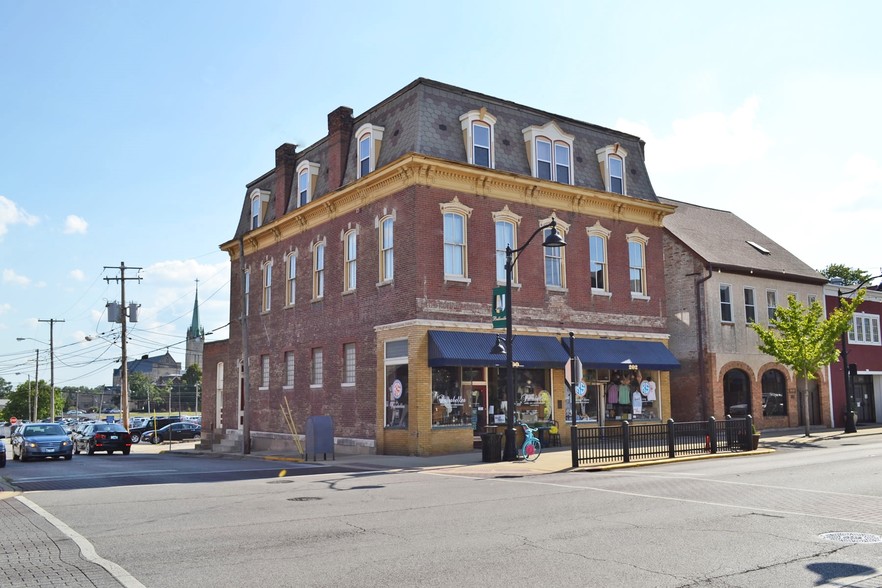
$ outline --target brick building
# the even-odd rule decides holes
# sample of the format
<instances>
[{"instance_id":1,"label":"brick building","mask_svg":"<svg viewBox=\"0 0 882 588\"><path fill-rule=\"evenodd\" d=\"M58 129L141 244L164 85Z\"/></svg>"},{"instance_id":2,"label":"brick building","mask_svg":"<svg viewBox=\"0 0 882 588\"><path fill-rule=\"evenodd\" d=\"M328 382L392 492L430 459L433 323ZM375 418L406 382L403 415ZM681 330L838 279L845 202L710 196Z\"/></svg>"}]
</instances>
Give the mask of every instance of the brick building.
<instances>
[{"instance_id":1,"label":"brick building","mask_svg":"<svg viewBox=\"0 0 882 588\"><path fill-rule=\"evenodd\" d=\"M834 427L845 427L845 414L849 409L849 397L854 396L850 408L855 412L858 424L882 422L882 340L880 336L880 318L882 311L882 285L867 288L864 300L856 309L852 322L852 328L846 336L844 350L839 361L828 367L833 411ZM856 287L830 283L824 287L824 296L828 315L838 306L840 293L850 298ZM846 385L846 367L853 364L852 372Z\"/></svg>"},{"instance_id":2,"label":"brick building","mask_svg":"<svg viewBox=\"0 0 882 588\"><path fill-rule=\"evenodd\" d=\"M637 137L429 80L419 79L357 116L344 106L328 115L328 135L304 149L286 143L276 150L275 167L247 185L241 215L233 238L221 245L231 258L231 325L229 341L204 345L204 425L211 444L239 438L245 430L254 449L290 443L291 435L281 407L288 403L300 434L309 416L332 416L337 451L424 455L470 450L476 434L499 424L505 409L505 357L489 353L496 338L491 319L493 289L505 283L504 252L506 244L523 247L531 236L540 235L518 256L513 274L517 417L528 422L569 421L573 412L563 384L565 354L559 340L572 330L585 371L585 396L576 399L577 420L592 424L605 419L659 422L671 413L669 371L678 365L668 350L662 221L675 207L657 199L645 167L642 142ZM552 220L568 243L563 249L543 248L542 238Z\"/></svg>"},{"instance_id":3,"label":"brick building","mask_svg":"<svg viewBox=\"0 0 882 588\"><path fill-rule=\"evenodd\" d=\"M826 278L731 212L661 198L662 203L677 207L675 213L665 217L664 256L671 349L682 367L672 374L673 419L683 421L753 414L757 428L794 427L803 423L803 404L798 397L796 377L792 371L758 350L759 339L748 323L759 322L767 325L777 306L786 304L791 294L804 304L822 300ZM831 424L831 414L827 375L825 370L808 383L812 424Z\"/></svg>"}]
</instances>

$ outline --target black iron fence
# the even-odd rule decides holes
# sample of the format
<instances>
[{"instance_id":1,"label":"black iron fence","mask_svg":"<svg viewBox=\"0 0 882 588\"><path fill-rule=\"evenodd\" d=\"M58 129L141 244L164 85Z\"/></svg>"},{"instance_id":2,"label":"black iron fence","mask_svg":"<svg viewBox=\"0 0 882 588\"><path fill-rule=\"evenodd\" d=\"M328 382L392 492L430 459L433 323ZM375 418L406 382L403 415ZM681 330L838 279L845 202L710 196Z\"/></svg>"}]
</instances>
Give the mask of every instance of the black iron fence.
<instances>
[{"instance_id":1,"label":"black iron fence","mask_svg":"<svg viewBox=\"0 0 882 588\"><path fill-rule=\"evenodd\" d=\"M673 458L680 456L747 451L753 450L753 419L749 415L744 418L727 417L724 421L717 421L713 416L707 421L677 423L671 419L664 423L633 426L627 420L614 426L573 428L573 467L595 463L626 463L639 460L655 460Z\"/></svg>"}]
</instances>

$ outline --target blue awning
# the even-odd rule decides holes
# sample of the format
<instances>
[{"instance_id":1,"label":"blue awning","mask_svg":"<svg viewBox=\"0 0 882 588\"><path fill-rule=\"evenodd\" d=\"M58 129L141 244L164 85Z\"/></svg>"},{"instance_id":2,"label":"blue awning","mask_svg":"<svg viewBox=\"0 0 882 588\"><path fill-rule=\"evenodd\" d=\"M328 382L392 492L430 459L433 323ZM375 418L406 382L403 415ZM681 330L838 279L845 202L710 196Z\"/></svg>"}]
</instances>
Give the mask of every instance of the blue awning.
<instances>
[{"instance_id":1,"label":"blue awning","mask_svg":"<svg viewBox=\"0 0 882 588\"><path fill-rule=\"evenodd\" d=\"M496 341L496 335L492 333L485 333L442 331L429 331L429 367L453 366L474 367L505 366L507 356L489 353ZM525 368L561 369L569 358L558 339L550 336L518 336L514 337L512 353L513 360Z\"/></svg>"},{"instance_id":2,"label":"blue awning","mask_svg":"<svg viewBox=\"0 0 882 588\"><path fill-rule=\"evenodd\" d=\"M680 367L679 362L662 342L609 339L575 339L576 353L584 367L619 369L628 369L628 365L636 365L643 369L667 371Z\"/></svg>"}]
</instances>

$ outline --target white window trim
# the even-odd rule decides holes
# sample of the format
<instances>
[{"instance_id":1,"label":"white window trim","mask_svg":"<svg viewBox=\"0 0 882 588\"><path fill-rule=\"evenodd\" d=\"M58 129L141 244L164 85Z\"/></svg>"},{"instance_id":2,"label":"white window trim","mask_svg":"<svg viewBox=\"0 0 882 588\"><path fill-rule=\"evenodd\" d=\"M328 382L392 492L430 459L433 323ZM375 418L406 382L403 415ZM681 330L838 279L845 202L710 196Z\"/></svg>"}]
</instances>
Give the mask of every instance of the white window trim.
<instances>
[{"instance_id":1,"label":"white window trim","mask_svg":"<svg viewBox=\"0 0 882 588\"><path fill-rule=\"evenodd\" d=\"M354 227L350 227L341 231L341 239L343 254L343 294L350 294L355 292L357 287L358 249L358 245L360 230L360 225ZM348 240L351 234L355 239L355 258L349 259L349 253ZM350 283L350 274L349 276L350 265L354 265L356 274L354 283Z\"/></svg>"},{"instance_id":2,"label":"white window trim","mask_svg":"<svg viewBox=\"0 0 882 588\"><path fill-rule=\"evenodd\" d=\"M471 283L471 278L469 278L468 256L468 224L469 218L473 209L466 206L459 201L458 197L454 197L453 201L448 203L441 203L440 207L442 215L442 264L444 261L443 249L445 245L443 230L443 217L447 214L454 214L462 216L464 225L463 230L462 258L463 271L463 275L451 275L446 273L446 262L444 268L441 268L445 271L444 278L445 282L454 282Z\"/></svg>"},{"instance_id":3,"label":"white window trim","mask_svg":"<svg viewBox=\"0 0 882 588\"><path fill-rule=\"evenodd\" d=\"M769 305L769 295L770 293L774 294L775 312L779 306L778 298L776 289L766 289L765 303L767 320L771 323L773 319L776 312L770 313L769 311L771 307Z\"/></svg>"},{"instance_id":4,"label":"white window trim","mask_svg":"<svg viewBox=\"0 0 882 588\"><path fill-rule=\"evenodd\" d=\"M519 227L522 217L516 214L509 209L508 204L500 211L490 213L494 223L494 243L496 235L496 223L501 222L511 223L513 226L513 238L514 242L511 246L514 251L518 246L518 241ZM512 287L520 288L521 286L518 280L518 266L516 260L512 271ZM497 285L504 285L505 281L500 281L497 277ZM494 264L494 275L496 270L495 262Z\"/></svg>"},{"instance_id":5,"label":"white window trim","mask_svg":"<svg viewBox=\"0 0 882 588\"><path fill-rule=\"evenodd\" d=\"M294 249L286 255L284 259L285 263L285 308L290 308L294 307L296 302L297 262L298 250ZM294 264L294 271L293 282L292 284L291 267L292 260Z\"/></svg>"},{"instance_id":6,"label":"white window trim","mask_svg":"<svg viewBox=\"0 0 882 588\"><path fill-rule=\"evenodd\" d=\"M272 274L273 260L270 259L264 262L261 267L262 280L261 301L261 313L264 314L269 313L271 309L272 299Z\"/></svg>"},{"instance_id":7,"label":"white window trim","mask_svg":"<svg viewBox=\"0 0 882 588\"><path fill-rule=\"evenodd\" d=\"M246 268L243 278L244 284L244 295L243 299L244 315L249 317L250 313L250 292L251 290L250 285L251 279L250 281L251 273L250 268Z\"/></svg>"},{"instance_id":8,"label":"white window trim","mask_svg":"<svg viewBox=\"0 0 882 588\"><path fill-rule=\"evenodd\" d=\"M354 343L347 343L343 345L343 362L341 378L341 388L354 388L357 380L356 373L357 375L357 350ZM354 351L353 358L354 363L353 368L353 382L348 382L344 381L346 374L347 363L346 356L346 351L347 345L352 345Z\"/></svg>"},{"instance_id":9,"label":"white window trim","mask_svg":"<svg viewBox=\"0 0 882 588\"><path fill-rule=\"evenodd\" d=\"M248 222L249 230L253 230L264 225L264 219L267 213L269 199L271 193L269 191L258 189L254 189L249 196L249 220ZM255 200L259 201L260 205L260 209L256 223L256 226L254 225L253 214Z\"/></svg>"},{"instance_id":10,"label":"white window trim","mask_svg":"<svg viewBox=\"0 0 882 588\"><path fill-rule=\"evenodd\" d=\"M592 227L586 227L586 233L589 240L589 283L590 285L591 262L592 264L590 242L591 237L600 237L603 242L603 253L605 270L604 288L599 288L591 287L591 294L595 296L605 296L609 297L612 295L610 287L610 272L608 246L612 231L602 226L598 220Z\"/></svg>"},{"instance_id":11,"label":"white window trim","mask_svg":"<svg viewBox=\"0 0 882 588\"><path fill-rule=\"evenodd\" d=\"M555 121L550 121L543 126L533 125L522 130L523 134L532 176L538 178L538 152L536 143L539 138L543 139L551 144L551 181L557 182L557 165L555 149L556 144L562 143L567 145L569 153L569 160L567 164L569 171L569 178L568 185L574 185L574 162L573 149L575 137L563 131Z\"/></svg>"},{"instance_id":12,"label":"white window trim","mask_svg":"<svg viewBox=\"0 0 882 588\"><path fill-rule=\"evenodd\" d=\"M294 384L296 364L296 357L293 350L289 350L284 352L283 351L284 371L285 379L282 388L286 390L294 389ZM290 367L288 361L289 355L294 361L290 362L295 365ZM288 382L290 376L290 385Z\"/></svg>"},{"instance_id":13,"label":"white window trim","mask_svg":"<svg viewBox=\"0 0 882 588\"><path fill-rule=\"evenodd\" d=\"M310 369L309 380L310 382L309 387L312 389L320 389L324 387L324 364L325 366L323 348L321 347L310 348ZM321 368L318 372L320 381L319 383L313 383L316 377L315 352L319 350L322 360Z\"/></svg>"},{"instance_id":14,"label":"white window trim","mask_svg":"<svg viewBox=\"0 0 882 588\"><path fill-rule=\"evenodd\" d=\"M379 217L375 217L375 227L378 232L378 279L377 286L387 285L394 282L395 225L397 218L397 212L394 208L391 213L383 212L383 216ZM386 221L392 221L392 247L390 248L392 260L391 277L387 278L384 276L386 267L384 253L384 225Z\"/></svg>"},{"instance_id":15,"label":"white window trim","mask_svg":"<svg viewBox=\"0 0 882 588\"><path fill-rule=\"evenodd\" d=\"M495 130L496 118L492 115L488 113L486 108L482 107L481 109L473 110L463 114L460 118L467 157L468 164L476 165L474 159L474 143L473 123L480 122L489 126L490 132L490 140L489 169L495 169Z\"/></svg>"},{"instance_id":16,"label":"white window trim","mask_svg":"<svg viewBox=\"0 0 882 588\"><path fill-rule=\"evenodd\" d=\"M296 189L296 207L300 207L314 200L315 196L315 189L320 168L320 164L304 160L297 166L296 171L297 184ZM300 203L300 177L304 172L308 173L307 192L306 203Z\"/></svg>"},{"instance_id":17,"label":"white window trim","mask_svg":"<svg viewBox=\"0 0 882 588\"><path fill-rule=\"evenodd\" d=\"M747 324L756 323L757 321L756 291L755 288L748 286L744 286L742 289L742 294L744 303L745 323ZM752 293L753 297L753 304L747 304L747 298L745 294L749 289ZM748 320L748 316L747 309L752 307L753 311L753 320Z\"/></svg>"},{"instance_id":18,"label":"white window trim","mask_svg":"<svg viewBox=\"0 0 882 588\"><path fill-rule=\"evenodd\" d=\"M548 278L545 263L545 247L542 247L542 262L544 282L546 290L552 292L568 292L567 278L566 247L555 248L560 252L560 262L561 286L551 285L548 284ZM539 221L539 227L547 226L553 219L556 223L557 230L564 238L569 232L571 224L561 221L554 212L551 216Z\"/></svg>"},{"instance_id":19,"label":"white window trim","mask_svg":"<svg viewBox=\"0 0 882 588\"><path fill-rule=\"evenodd\" d=\"M721 323L728 324L734 324L735 320L733 293L733 288L732 284L724 283L720 283L720 298L719 302L720 318ZM723 317L723 310L724 302L722 298L722 291L724 287L728 291L729 299L727 303L730 317L728 320Z\"/></svg>"},{"instance_id":20,"label":"white window trim","mask_svg":"<svg viewBox=\"0 0 882 588\"><path fill-rule=\"evenodd\" d=\"M869 346L882 346L882 332L879 331L882 326L880 323L880 316L875 314L859 312L855 312L852 318L851 327L848 332L848 340L849 344ZM856 336L856 326L858 320L864 321L869 320L871 325L875 324L876 328L875 333L880 337L880 341L873 341L871 332L869 341L866 332L863 333L864 339L859 341Z\"/></svg>"},{"instance_id":21,"label":"white window trim","mask_svg":"<svg viewBox=\"0 0 882 588\"><path fill-rule=\"evenodd\" d=\"M258 388L260 390L268 390L270 386L270 365L269 354L260 354L260 384Z\"/></svg>"},{"instance_id":22,"label":"white window trim","mask_svg":"<svg viewBox=\"0 0 882 588\"><path fill-rule=\"evenodd\" d=\"M369 134L371 139L370 142L369 165L368 173L373 172L376 168L379 156L384 132L384 128L370 123L366 123L359 127L355 134L356 141L355 146L355 151L357 179L363 177L361 170L361 163L359 146L364 137Z\"/></svg>"},{"instance_id":23,"label":"white window trim","mask_svg":"<svg viewBox=\"0 0 882 588\"><path fill-rule=\"evenodd\" d=\"M622 194L627 196L628 188L626 175L627 165L627 158L628 154L626 149L622 147L618 142L614 144L603 147L596 150L597 159L600 167L601 175L604 181L605 190L612 193L608 161L609 157L614 155L621 158L623 166L622 183L623 183Z\"/></svg>"},{"instance_id":24,"label":"white window trim","mask_svg":"<svg viewBox=\"0 0 882 588\"><path fill-rule=\"evenodd\" d=\"M312 301L315 302L324 299L324 292L327 287L327 239L324 237L317 240L311 245L312 259ZM317 261L317 252L319 247L322 247L322 266L321 270L323 279L322 284L321 293L318 292L319 288L319 284L317 278L318 274Z\"/></svg>"},{"instance_id":25,"label":"white window trim","mask_svg":"<svg viewBox=\"0 0 882 588\"><path fill-rule=\"evenodd\" d=\"M626 235L626 241L628 245L628 271L629 291L630 289L630 245L632 242L642 244L643 255L642 282L643 292L631 292L631 299L648 301L652 299L648 294L648 272L647 253L649 237L641 233L638 228L635 231Z\"/></svg>"}]
</instances>

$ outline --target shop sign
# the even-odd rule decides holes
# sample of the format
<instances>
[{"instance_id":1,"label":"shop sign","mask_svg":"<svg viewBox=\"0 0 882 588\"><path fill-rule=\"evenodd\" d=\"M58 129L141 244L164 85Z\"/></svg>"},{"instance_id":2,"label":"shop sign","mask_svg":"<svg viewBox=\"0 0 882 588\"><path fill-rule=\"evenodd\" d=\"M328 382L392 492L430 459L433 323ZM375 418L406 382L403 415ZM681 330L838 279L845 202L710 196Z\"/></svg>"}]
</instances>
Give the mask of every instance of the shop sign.
<instances>
[{"instance_id":1,"label":"shop sign","mask_svg":"<svg viewBox=\"0 0 882 588\"><path fill-rule=\"evenodd\" d=\"M587 385L582 381L577 384L575 388L576 394L579 398L584 397L587 391Z\"/></svg>"}]
</instances>

